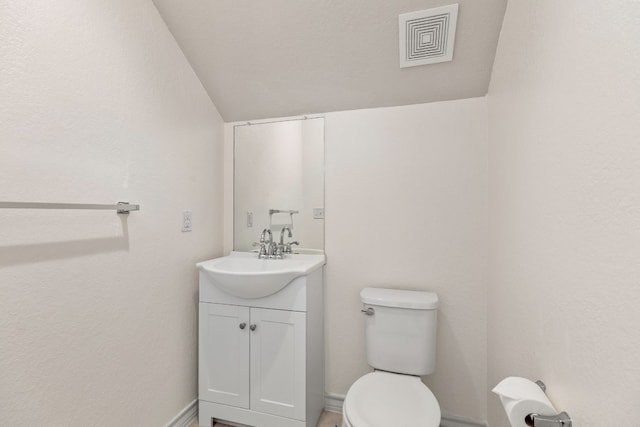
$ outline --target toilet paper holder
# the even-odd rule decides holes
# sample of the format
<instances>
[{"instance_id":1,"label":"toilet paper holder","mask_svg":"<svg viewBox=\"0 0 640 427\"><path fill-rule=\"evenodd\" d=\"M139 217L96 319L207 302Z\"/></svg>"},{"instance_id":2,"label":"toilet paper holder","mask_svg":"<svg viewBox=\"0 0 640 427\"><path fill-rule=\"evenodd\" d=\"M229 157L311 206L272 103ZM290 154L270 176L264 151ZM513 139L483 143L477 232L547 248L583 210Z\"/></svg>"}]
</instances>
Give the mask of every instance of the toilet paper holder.
<instances>
[{"instance_id":1,"label":"toilet paper holder","mask_svg":"<svg viewBox=\"0 0 640 427\"><path fill-rule=\"evenodd\" d=\"M525 423L527 426L538 427L572 427L572 420L566 412L563 412L559 414L554 416L541 415L537 414L530 414L525 417Z\"/></svg>"},{"instance_id":2,"label":"toilet paper holder","mask_svg":"<svg viewBox=\"0 0 640 427\"><path fill-rule=\"evenodd\" d=\"M548 415L532 414L527 415L524 421L527 426L536 427L572 427L572 420L566 412L561 412L560 414L552 416ZM535 382L546 394L546 387L545 383L540 380Z\"/></svg>"}]
</instances>

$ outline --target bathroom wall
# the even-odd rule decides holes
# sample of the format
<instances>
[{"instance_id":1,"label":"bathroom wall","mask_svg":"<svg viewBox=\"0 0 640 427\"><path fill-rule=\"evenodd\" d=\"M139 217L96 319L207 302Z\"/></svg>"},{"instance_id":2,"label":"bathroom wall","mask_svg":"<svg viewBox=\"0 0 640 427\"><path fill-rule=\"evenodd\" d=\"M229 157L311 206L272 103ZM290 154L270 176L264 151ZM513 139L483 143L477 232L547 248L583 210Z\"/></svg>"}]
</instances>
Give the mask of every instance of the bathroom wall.
<instances>
[{"instance_id":1,"label":"bathroom wall","mask_svg":"<svg viewBox=\"0 0 640 427\"><path fill-rule=\"evenodd\" d=\"M437 368L434 374L424 379L436 395L445 414L481 421L486 419L486 327L487 159L487 115L485 98L396 107L326 113L325 118L325 249L327 257L325 309L326 347L326 390L329 395L341 399L356 379L370 370L364 355L363 319L359 293L366 286L388 287L435 291L440 297ZM225 251L231 251L233 239L231 234L233 217L232 203L233 127L225 124Z\"/></svg>"},{"instance_id":2,"label":"bathroom wall","mask_svg":"<svg viewBox=\"0 0 640 427\"><path fill-rule=\"evenodd\" d=\"M141 204L141 211L122 217L111 211L70 211L0 210L0 426L158 426L165 425L197 396L197 279L194 262L222 254L222 120L150 0L78 1L0 1L0 201L111 203L123 200ZM193 210L193 232L181 234L181 210Z\"/></svg>"},{"instance_id":3,"label":"bathroom wall","mask_svg":"<svg viewBox=\"0 0 640 427\"><path fill-rule=\"evenodd\" d=\"M343 395L358 377L371 370L365 359L363 329L364 322L359 295L362 288L370 286L435 291L440 296L436 373L424 379L439 400L444 413L480 420L486 419L486 307L487 145L486 103L484 98L399 107L339 112L326 114L326 195L325 244L328 261L326 268L326 389L328 393Z\"/></svg>"},{"instance_id":4,"label":"bathroom wall","mask_svg":"<svg viewBox=\"0 0 640 427\"><path fill-rule=\"evenodd\" d=\"M488 388L509 374L544 379L550 397L559 409L566 410L580 427L636 426L640 380L640 310L640 262L640 73L640 1L539 1L511 0L508 5L488 97L489 112L492 258L488 301ZM490 426L505 427L509 425L496 396L488 394Z\"/></svg>"}]
</instances>

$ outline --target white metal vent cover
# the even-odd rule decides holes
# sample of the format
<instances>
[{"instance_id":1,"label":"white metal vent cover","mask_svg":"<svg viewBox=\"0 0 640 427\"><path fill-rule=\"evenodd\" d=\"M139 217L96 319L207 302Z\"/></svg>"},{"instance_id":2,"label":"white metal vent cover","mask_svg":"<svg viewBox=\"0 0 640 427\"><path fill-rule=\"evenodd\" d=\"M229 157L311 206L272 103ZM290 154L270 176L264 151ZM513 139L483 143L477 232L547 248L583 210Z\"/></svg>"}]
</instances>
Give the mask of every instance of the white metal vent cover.
<instances>
[{"instance_id":1,"label":"white metal vent cover","mask_svg":"<svg viewBox=\"0 0 640 427\"><path fill-rule=\"evenodd\" d=\"M458 9L458 3L446 6L408 13L399 15L399 50L400 68L451 61L453 57L453 52Z\"/></svg>"}]
</instances>

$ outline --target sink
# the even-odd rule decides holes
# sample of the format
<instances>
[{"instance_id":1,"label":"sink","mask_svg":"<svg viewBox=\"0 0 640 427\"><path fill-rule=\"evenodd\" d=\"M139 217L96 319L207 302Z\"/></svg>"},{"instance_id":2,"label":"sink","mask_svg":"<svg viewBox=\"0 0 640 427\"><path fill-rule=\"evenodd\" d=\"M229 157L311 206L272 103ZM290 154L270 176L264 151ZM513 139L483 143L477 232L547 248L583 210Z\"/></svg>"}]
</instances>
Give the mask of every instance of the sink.
<instances>
[{"instance_id":1,"label":"sink","mask_svg":"<svg viewBox=\"0 0 640 427\"><path fill-rule=\"evenodd\" d=\"M292 254L283 259L259 259L256 253L240 252L233 251L230 255L198 263L197 267L206 275L215 286L228 293L237 297L252 299L265 297L273 294L281 290L298 277L308 274L325 264L325 254Z\"/></svg>"}]
</instances>

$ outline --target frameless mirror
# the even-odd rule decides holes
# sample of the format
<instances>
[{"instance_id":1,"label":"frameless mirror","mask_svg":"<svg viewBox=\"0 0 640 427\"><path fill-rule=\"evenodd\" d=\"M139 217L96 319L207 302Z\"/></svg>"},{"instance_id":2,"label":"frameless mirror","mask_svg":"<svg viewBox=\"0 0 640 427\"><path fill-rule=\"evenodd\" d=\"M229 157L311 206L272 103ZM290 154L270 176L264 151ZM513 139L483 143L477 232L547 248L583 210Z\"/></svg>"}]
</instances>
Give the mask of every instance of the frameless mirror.
<instances>
[{"instance_id":1,"label":"frameless mirror","mask_svg":"<svg viewBox=\"0 0 640 427\"><path fill-rule=\"evenodd\" d=\"M324 250L324 118L309 118L305 119L265 123L238 125L234 127L234 251L251 251L257 249L253 244L259 241L263 229L268 228L272 231L274 241L280 241L281 235L285 244L290 241L300 243L292 246L294 252ZM287 226L291 229L292 237L288 236Z\"/></svg>"}]
</instances>

